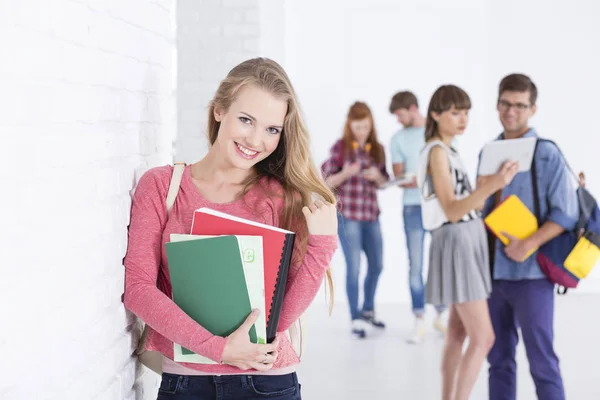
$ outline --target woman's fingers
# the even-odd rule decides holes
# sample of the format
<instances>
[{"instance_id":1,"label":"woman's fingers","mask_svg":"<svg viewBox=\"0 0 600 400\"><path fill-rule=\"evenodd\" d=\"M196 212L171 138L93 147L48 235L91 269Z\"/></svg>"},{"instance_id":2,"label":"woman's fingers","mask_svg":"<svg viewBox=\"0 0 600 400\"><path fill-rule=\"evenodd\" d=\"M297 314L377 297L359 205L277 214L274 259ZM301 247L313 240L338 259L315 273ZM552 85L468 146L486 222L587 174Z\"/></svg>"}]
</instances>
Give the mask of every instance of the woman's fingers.
<instances>
[{"instance_id":1,"label":"woman's fingers","mask_svg":"<svg viewBox=\"0 0 600 400\"><path fill-rule=\"evenodd\" d=\"M499 172L503 175L507 173L507 171L511 168L512 162L508 161L507 161L502 164L502 165Z\"/></svg>"},{"instance_id":2,"label":"woman's fingers","mask_svg":"<svg viewBox=\"0 0 600 400\"><path fill-rule=\"evenodd\" d=\"M305 218L308 218L311 214L311 213L310 209L306 206L305 205L302 209L303 215L304 213Z\"/></svg>"},{"instance_id":3,"label":"woman's fingers","mask_svg":"<svg viewBox=\"0 0 600 400\"><path fill-rule=\"evenodd\" d=\"M272 364L263 364L259 362L244 362L246 363L230 364L235 367L236 367L242 371L246 371L252 369L254 369L260 371L267 371L272 368Z\"/></svg>"},{"instance_id":4,"label":"woman's fingers","mask_svg":"<svg viewBox=\"0 0 600 400\"><path fill-rule=\"evenodd\" d=\"M258 309L254 309L247 317L246 319L238 329L244 331L244 332L248 332L257 320L260 314L260 310Z\"/></svg>"},{"instance_id":5,"label":"woman's fingers","mask_svg":"<svg viewBox=\"0 0 600 400\"><path fill-rule=\"evenodd\" d=\"M270 370L273 366L273 364L265 364L258 362L253 362L248 365L252 368L256 369L258 371L266 371Z\"/></svg>"},{"instance_id":6,"label":"woman's fingers","mask_svg":"<svg viewBox=\"0 0 600 400\"><path fill-rule=\"evenodd\" d=\"M257 351L262 354L273 353L271 352L277 351L279 344L279 338L276 337L274 341L271 343L267 344L257 345L258 346Z\"/></svg>"},{"instance_id":7,"label":"woman's fingers","mask_svg":"<svg viewBox=\"0 0 600 400\"><path fill-rule=\"evenodd\" d=\"M256 357L254 361L257 362L264 364L274 364L277 358L277 352L273 352L275 353L262 354L257 356Z\"/></svg>"}]
</instances>

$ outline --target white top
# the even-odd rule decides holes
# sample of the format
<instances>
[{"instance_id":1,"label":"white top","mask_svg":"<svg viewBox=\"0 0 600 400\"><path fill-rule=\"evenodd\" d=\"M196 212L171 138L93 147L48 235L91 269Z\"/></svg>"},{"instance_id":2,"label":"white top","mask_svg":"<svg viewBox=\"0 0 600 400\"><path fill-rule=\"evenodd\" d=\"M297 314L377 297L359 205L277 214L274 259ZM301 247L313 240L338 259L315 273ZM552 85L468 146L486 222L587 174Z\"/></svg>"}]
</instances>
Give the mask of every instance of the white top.
<instances>
[{"instance_id":1,"label":"white top","mask_svg":"<svg viewBox=\"0 0 600 400\"><path fill-rule=\"evenodd\" d=\"M457 152L453 149L447 146L441 140L433 140L425 145L420 154L419 161L419 168L417 176L417 182L420 189L423 225L426 230L434 230L449 222L449 221L435 193L431 175L427 173L431 148L438 146L443 148L447 153L454 189L455 196L457 200L463 199L472 193L472 188L470 184L466 170ZM472 210L461 218L461 221L469 221L475 219L480 218L480 213L476 210Z\"/></svg>"}]
</instances>

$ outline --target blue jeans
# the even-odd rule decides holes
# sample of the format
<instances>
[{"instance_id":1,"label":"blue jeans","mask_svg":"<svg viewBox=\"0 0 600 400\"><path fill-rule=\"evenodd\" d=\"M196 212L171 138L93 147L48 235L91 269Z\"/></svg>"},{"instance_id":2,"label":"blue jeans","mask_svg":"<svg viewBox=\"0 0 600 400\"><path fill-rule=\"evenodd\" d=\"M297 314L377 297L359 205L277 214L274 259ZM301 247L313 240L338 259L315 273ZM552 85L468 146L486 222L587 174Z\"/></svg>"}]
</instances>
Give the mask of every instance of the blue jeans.
<instances>
[{"instance_id":1,"label":"blue jeans","mask_svg":"<svg viewBox=\"0 0 600 400\"><path fill-rule=\"evenodd\" d=\"M492 348L488 355L489 366L489 400L516 400L516 366L515 354L519 336L517 329L520 327L531 374L535 384L538 399L549 400L565 400L565 393L559 363L559 359L554 349L554 285L546 279L514 281L498 280L493 282L492 292L488 302L490 314L496 339Z\"/></svg>"},{"instance_id":2,"label":"blue jeans","mask_svg":"<svg viewBox=\"0 0 600 400\"><path fill-rule=\"evenodd\" d=\"M380 274L383 268L383 244L380 224L378 220L374 221L360 221L349 219L338 213L338 233L347 266L346 279L346 287L352 320L361 318L361 311L374 311L374 298ZM361 250L365 253L367 260L367 273L364 282L364 300L362 310L359 309L359 278L361 259Z\"/></svg>"},{"instance_id":3,"label":"blue jeans","mask_svg":"<svg viewBox=\"0 0 600 400\"><path fill-rule=\"evenodd\" d=\"M421 205L405 205L403 209L403 216L406 241L409 259L409 282L411 297L413 314L418 317L422 317L424 313L425 303L425 291L423 279L423 265L425 230L422 222ZM445 310L446 306L435 306L438 313Z\"/></svg>"},{"instance_id":4,"label":"blue jeans","mask_svg":"<svg viewBox=\"0 0 600 400\"><path fill-rule=\"evenodd\" d=\"M157 400L235 400L239 399L248 400L268 399L277 400L301 400L300 387L296 373L284 375L222 375L198 376L178 375L163 373Z\"/></svg>"}]
</instances>

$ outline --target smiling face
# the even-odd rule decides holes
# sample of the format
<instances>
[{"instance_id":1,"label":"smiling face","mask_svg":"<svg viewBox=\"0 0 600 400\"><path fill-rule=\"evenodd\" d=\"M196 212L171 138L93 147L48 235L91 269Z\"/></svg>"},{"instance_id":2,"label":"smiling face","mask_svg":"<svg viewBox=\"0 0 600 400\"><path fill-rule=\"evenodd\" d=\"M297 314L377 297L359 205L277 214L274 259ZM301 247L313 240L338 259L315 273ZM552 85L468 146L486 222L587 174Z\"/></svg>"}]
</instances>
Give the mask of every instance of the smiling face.
<instances>
[{"instance_id":1,"label":"smiling face","mask_svg":"<svg viewBox=\"0 0 600 400\"><path fill-rule=\"evenodd\" d=\"M220 124L215 144L228 164L235 168L247 170L266 158L274 152L279 144L288 107L287 102L253 85L249 85L240 89L235 100L231 104L228 110L214 109L214 119Z\"/></svg>"},{"instance_id":2,"label":"smiling face","mask_svg":"<svg viewBox=\"0 0 600 400\"><path fill-rule=\"evenodd\" d=\"M498 100L497 109L499 113L499 117L506 133L510 135L518 135L523 133L528 130L529 119L535 114L536 108L535 104L531 104L531 94L527 91L504 91L500 96Z\"/></svg>"},{"instance_id":3,"label":"smiling face","mask_svg":"<svg viewBox=\"0 0 600 400\"><path fill-rule=\"evenodd\" d=\"M456 136L464 133L468 122L468 114L469 110L465 109L458 109L453 105L449 110L439 113L433 113L433 118L437 123L440 134L444 136Z\"/></svg>"}]
</instances>

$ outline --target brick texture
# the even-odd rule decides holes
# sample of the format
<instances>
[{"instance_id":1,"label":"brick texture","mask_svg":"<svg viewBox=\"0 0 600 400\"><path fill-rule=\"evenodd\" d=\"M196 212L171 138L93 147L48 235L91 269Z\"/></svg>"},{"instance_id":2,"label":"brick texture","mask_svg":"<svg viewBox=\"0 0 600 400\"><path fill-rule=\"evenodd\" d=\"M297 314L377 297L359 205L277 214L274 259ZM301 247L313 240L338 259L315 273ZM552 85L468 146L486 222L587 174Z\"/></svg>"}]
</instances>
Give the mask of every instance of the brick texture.
<instances>
[{"instance_id":1,"label":"brick texture","mask_svg":"<svg viewBox=\"0 0 600 400\"><path fill-rule=\"evenodd\" d=\"M176 122L176 105L174 88L175 2L131 0L121 2L104 0L3 0L0 5L0 46L4 49L0 67L0 101L3 111L0 121L2 176L4 186L13 190L13 196L2 195L1 205L8 218L8 228L2 232L3 277L0 281L2 333L0 337L1 364L0 399L138 399L155 397L158 377L150 372L136 375L136 364L131 355L135 340L130 333L133 320L124 309L120 299L123 288L123 257L125 253L131 190L142 172L153 166L171 162Z\"/></svg>"},{"instance_id":2,"label":"brick texture","mask_svg":"<svg viewBox=\"0 0 600 400\"><path fill-rule=\"evenodd\" d=\"M208 0L204 1L192 0L179 0L178 5L177 23L178 71L177 77L178 97L178 133L176 151L176 159L190 163L198 160L207 152L206 126L208 105L221 79L237 64L245 59L258 56L261 27L259 12L262 2L258 0Z\"/></svg>"},{"instance_id":3,"label":"brick texture","mask_svg":"<svg viewBox=\"0 0 600 400\"><path fill-rule=\"evenodd\" d=\"M126 250L131 194L140 175L151 167L178 160L194 162L207 150L205 131L207 107L220 79L238 62L259 55L283 54L284 6L274 0L40 0L3 0L0 4L0 46L3 50L0 66L0 137L4 140L0 150L0 178L5 188L0 204L5 213L1 234L4 279L0 279L0 319L5 327L0 338L0 399L41 399L155 399L160 377L136 364L131 355L137 340L132 331L135 318L125 310L120 300L123 289L123 257Z\"/></svg>"}]
</instances>

